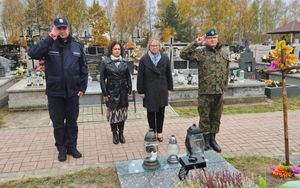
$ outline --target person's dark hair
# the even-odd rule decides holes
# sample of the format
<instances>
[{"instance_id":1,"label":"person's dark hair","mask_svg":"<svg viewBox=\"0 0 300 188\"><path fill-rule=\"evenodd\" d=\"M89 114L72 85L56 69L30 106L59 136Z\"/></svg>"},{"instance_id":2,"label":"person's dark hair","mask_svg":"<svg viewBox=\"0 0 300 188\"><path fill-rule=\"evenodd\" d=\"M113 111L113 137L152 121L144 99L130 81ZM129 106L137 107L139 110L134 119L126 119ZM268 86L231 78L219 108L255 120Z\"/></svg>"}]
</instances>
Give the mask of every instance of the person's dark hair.
<instances>
[{"instance_id":1,"label":"person's dark hair","mask_svg":"<svg viewBox=\"0 0 300 188\"><path fill-rule=\"evenodd\" d=\"M117 41L112 41L108 47L108 52L107 56L110 57L112 54L112 50L115 45L119 45L121 50L121 55L123 58L123 51L124 53L123 47L121 43Z\"/></svg>"}]
</instances>

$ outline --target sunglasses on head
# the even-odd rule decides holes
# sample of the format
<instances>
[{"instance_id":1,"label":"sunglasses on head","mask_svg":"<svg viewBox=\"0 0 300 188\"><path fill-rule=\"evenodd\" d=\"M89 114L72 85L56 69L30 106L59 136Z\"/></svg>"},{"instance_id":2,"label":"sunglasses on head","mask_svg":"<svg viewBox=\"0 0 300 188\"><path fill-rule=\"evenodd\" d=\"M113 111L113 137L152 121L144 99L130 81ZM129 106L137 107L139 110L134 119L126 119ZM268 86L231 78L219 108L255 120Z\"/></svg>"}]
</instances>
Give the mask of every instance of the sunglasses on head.
<instances>
[{"instance_id":1,"label":"sunglasses on head","mask_svg":"<svg viewBox=\"0 0 300 188\"><path fill-rule=\"evenodd\" d=\"M68 28L66 27L57 27L58 30L66 30Z\"/></svg>"}]
</instances>

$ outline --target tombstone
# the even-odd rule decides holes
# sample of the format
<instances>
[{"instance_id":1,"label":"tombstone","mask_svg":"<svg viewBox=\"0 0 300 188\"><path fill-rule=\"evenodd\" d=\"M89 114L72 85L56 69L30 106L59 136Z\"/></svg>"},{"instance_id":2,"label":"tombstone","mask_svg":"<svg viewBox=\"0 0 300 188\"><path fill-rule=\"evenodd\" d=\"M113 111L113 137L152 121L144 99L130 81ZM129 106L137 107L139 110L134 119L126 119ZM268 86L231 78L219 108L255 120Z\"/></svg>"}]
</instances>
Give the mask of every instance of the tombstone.
<instances>
[{"instance_id":1,"label":"tombstone","mask_svg":"<svg viewBox=\"0 0 300 188\"><path fill-rule=\"evenodd\" d=\"M88 71L89 73L92 78L93 81L97 80L97 75L99 74L100 68L102 57L101 55L96 55L86 54L86 56Z\"/></svg>"},{"instance_id":2,"label":"tombstone","mask_svg":"<svg viewBox=\"0 0 300 188\"><path fill-rule=\"evenodd\" d=\"M245 78L251 79L255 79L256 77L256 68L255 70L256 64L255 59L252 52L249 47L249 39L246 38L244 41L245 45L245 49L240 55L240 59L238 60L239 68L244 71L245 75L244 73Z\"/></svg>"},{"instance_id":3,"label":"tombstone","mask_svg":"<svg viewBox=\"0 0 300 188\"><path fill-rule=\"evenodd\" d=\"M1 62L0 65L0 77L5 77L5 71L6 73L5 68L2 64Z\"/></svg>"},{"instance_id":4,"label":"tombstone","mask_svg":"<svg viewBox=\"0 0 300 188\"><path fill-rule=\"evenodd\" d=\"M168 55L171 62L172 73L173 71L173 74L175 70L177 70L187 76L189 73L193 74L197 74L197 70L198 66L197 67L197 62L190 61L184 60L180 58L180 52L183 48L187 46L187 43L172 43L172 41L171 39L171 43L165 43L163 47L163 51Z\"/></svg>"},{"instance_id":5,"label":"tombstone","mask_svg":"<svg viewBox=\"0 0 300 188\"><path fill-rule=\"evenodd\" d=\"M294 54L299 56L298 57L299 59L300 55L300 46L299 39L295 39L295 41L292 46L294 49Z\"/></svg>"},{"instance_id":6,"label":"tombstone","mask_svg":"<svg viewBox=\"0 0 300 188\"><path fill-rule=\"evenodd\" d=\"M7 45L0 45L0 56L5 57L7 59L11 60L10 66L11 70L16 70L16 68L19 64L20 51L20 47L19 45L15 45L9 44Z\"/></svg>"},{"instance_id":7,"label":"tombstone","mask_svg":"<svg viewBox=\"0 0 300 188\"><path fill-rule=\"evenodd\" d=\"M99 46L90 46L92 47L88 47L87 50L86 48L87 54L98 55L103 55L101 56L105 55L106 51L107 50L103 47Z\"/></svg>"},{"instance_id":8,"label":"tombstone","mask_svg":"<svg viewBox=\"0 0 300 188\"><path fill-rule=\"evenodd\" d=\"M129 60L128 62L127 60L127 64L131 75L133 75L134 71L134 64L132 60Z\"/></svg>"},{"instance_id":9,"label":"tombstone","mask_svg":"<svg viewBox=\"0 0 300 188\"><path fill-rule=\"evenodd\" d=\"M134 56L133 53L134 55L134 48L126 48L124 49L125 53L125 57L130 58Z\"/></svg>"}]
</instances>

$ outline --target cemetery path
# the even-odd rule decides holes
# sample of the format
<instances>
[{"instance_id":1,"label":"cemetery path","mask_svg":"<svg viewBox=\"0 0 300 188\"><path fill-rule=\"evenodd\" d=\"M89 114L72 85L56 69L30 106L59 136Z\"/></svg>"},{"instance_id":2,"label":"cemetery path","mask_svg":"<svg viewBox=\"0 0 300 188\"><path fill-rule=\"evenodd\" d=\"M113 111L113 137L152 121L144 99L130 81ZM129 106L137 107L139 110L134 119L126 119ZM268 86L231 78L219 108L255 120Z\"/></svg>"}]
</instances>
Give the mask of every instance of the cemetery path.
<instances>
[{"instance_id":1,"label":"cemetery path","mask_svg":"<svg viewBox=\"0 0 300 188\"><path fill-rule=\"evenodd\" d=\"M50 124L47 111L15 113L15 117L8 115L7 123L5 128L0 129L0 181L34 175L38 176L43 175L61 174L76 169L106 165L113 165L113 162L124 160L142 159L144 152L143 143L144 135L148 128L144 110L139 107L136 114L144 114L144 116L140 115L135 119L130 119L126 122L125 131L126 143L116 145L112 144L112 137L110 129L107 122L103 121L83 121L85 114L81 113L82 119L79 123L78 149L83 153L83 157L79 159L75 159L69 156L67 162L59 162L57 159L57 152L54 146L53 130ZM282 112L271 112L269 113L246 114L230 115L223 115L222 120L221 130L217 138L223 150L221 155L226 156L255 155L274 156L284 159L284 145ZM160 156L166 155L166 151L168 142L168 137L172 134L176 134L181 153L185 153L184 142L187 128L194 123L198 123L198 117L179 117L169 108L166 116L164 130L164 141L160 146ZM300 110L296 111L289 111L289 138L291 158L291 162L295 164L300 164Z\"/></svg>"}]
</instances>

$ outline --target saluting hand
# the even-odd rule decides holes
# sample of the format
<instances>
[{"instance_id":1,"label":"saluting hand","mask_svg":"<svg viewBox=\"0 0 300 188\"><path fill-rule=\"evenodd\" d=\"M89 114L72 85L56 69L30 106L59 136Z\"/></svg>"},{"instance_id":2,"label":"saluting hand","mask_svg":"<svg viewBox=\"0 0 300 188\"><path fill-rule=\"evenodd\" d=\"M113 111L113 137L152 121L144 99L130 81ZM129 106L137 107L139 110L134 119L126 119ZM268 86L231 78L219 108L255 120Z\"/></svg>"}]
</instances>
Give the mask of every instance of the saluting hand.
<instances>
[{"instance_id":1,"label":"saluting hand","mask_svg":"<svg viewBox=\"0 0 300 188\"><path fill-rule=\"evenodd\" d=\"M205 40L206 39L206 35L202 35L204 36L199 36L195 39L195 43L198 45L202 44Z\"/></svg>"},{"instance_id":2,"label":"saluting hand","mask_svg":"<svg viewBox=\"0 0 300 188\"><path fill-rule=\"evenodd\" d=\"M50 37L54 40L56 40L58 35L59 35L59 30L54 26L53 26L50 33L49 34Z\"/></svg>"}]
</instances>

